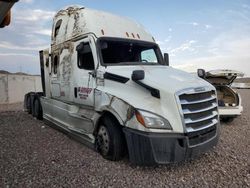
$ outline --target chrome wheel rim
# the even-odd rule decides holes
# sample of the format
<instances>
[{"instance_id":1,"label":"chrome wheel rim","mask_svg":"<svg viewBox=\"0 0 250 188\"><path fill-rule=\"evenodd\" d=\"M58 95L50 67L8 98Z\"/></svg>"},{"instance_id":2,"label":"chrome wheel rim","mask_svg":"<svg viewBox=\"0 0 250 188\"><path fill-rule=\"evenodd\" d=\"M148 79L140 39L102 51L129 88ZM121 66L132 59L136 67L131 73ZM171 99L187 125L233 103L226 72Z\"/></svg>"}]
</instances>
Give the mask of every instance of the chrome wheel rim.
<instances>
[{"instance_id":1,"label":"chrome wheel rim","mask_svg":"<svg viewBox=\"0 0 250 188\"><path fill-rule=\"evenodd\" d=\"M97 142L99 151L104 155L107 155L109 150L109 142L110 140L107 128L104 126L102 126L99 128Z\"/></svg>"}]
</instances>

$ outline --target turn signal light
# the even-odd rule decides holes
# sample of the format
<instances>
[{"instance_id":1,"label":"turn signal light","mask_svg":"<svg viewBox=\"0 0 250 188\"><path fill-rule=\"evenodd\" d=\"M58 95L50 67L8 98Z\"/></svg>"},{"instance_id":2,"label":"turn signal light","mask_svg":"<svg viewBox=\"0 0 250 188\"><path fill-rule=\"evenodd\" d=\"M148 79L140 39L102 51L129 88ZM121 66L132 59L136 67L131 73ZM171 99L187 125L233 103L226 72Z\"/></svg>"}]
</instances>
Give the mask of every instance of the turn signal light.
<instances>
[{"instance_id":1,"label":"turn signal light","mask_svg":"<svg viewBox=\"0 0 250 188\"><path fill-rule=\"evenodd\" d=\"M143 117L137 110L135 113L138 123L139 122L144 126L145 126L145 122Z\"/></svg>"}]
</instances>

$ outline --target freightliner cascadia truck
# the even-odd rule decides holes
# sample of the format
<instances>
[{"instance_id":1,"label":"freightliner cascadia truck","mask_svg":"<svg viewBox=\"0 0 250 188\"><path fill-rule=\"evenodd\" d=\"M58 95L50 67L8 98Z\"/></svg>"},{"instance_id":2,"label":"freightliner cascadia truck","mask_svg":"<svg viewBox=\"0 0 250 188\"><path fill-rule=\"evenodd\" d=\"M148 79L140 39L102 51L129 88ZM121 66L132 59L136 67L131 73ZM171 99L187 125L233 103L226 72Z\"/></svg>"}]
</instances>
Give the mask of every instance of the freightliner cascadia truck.
<instances>
[{"instance_id":1,"label":"freightliner cascadia truck","mask_svg":"<svg viewBox=\"0 0 250 188\"><path fill-rule=\"evenodd\" d=\"M40 51L41 76L43 92L39 93L29 93L25 95L25 108L38 119L43 119L48 122L75 137L80 141L98 151L104 158L115 161L120 159L127 154L132 164L143 165L151 165L172 163L189 159L211 148L217 144L219 135L219 117L217 105L216 89L206 81L196 76L168 67L168 54L162 54L154 38L139 24L129 19L104 12L76 6L71 6L59 11L54 18L51 41L51 48Z\"/></svg>"}]
</instances>

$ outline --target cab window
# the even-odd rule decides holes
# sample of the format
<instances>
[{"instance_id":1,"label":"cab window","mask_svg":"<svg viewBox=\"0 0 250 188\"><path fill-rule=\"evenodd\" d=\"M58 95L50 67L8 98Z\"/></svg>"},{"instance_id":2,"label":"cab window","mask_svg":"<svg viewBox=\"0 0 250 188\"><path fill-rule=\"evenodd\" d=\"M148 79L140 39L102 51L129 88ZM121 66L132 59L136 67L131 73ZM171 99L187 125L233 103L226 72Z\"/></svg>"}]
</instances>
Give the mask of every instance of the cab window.
<instances>
[{"instance_id":1,"label":"cab window","mask_svg":"<svg viewBox=\"0 0 250 188\"><path fill-rule=\"evenodd\" d=\"M141 52L141 61L144 62L157 62L157 59L156 54L154 50L155 49L147 49L149 50L145 50Z\"/></svg>"},{"instance_id":2,"label":"cab window","mask_svg":"<svg viewBox=\"0 0 250 188\"><path fill-rule=\"evenodd\" d=\"M93 70L94 70L95 66L94 68L94 61L93 56L90 45L89 43L82 43L78 45L76 51L77 49L78 55L78 66L80 69Z\"/></svg>"},{"instance_id":3,"label":"cab window","mask_svg":"<svg viewBox=\"0 0 250 188\"><path fill-rule=\"evenodd\" d=\"M62 23L62 19L61 19L58 21L57 22L55 26L54 33L54 38L56 38L58 34Z\"/></svg>"}]
</instances>

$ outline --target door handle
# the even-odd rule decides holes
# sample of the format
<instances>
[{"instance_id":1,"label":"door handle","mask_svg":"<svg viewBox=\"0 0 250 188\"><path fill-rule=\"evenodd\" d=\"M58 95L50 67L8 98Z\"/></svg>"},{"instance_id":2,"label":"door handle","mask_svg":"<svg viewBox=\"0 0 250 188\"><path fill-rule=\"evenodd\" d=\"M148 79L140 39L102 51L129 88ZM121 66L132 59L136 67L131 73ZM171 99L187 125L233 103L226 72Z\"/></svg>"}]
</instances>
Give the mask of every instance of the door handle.
<instances>
[{"instance_id":1,"label":"door handle","mask_svg":"<svg viewBox=\"0 0 250 188\"><path fill-rule=\"evenodd\" d=\"M95 70L88 73L90 75L94 78L96 77L96 71Z\"/></svg>"},{"instance_id":2,"label":"door handle","mask_svg":"<svg viewBox=\"0 0 250 188\"><path fill-rule=\"evenodd\" d=\"M74 95L76 99L77 97L77 87L74 87Z\"/></svg>"}]
</instances>

